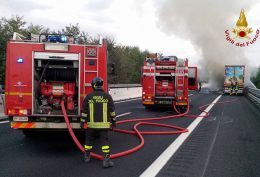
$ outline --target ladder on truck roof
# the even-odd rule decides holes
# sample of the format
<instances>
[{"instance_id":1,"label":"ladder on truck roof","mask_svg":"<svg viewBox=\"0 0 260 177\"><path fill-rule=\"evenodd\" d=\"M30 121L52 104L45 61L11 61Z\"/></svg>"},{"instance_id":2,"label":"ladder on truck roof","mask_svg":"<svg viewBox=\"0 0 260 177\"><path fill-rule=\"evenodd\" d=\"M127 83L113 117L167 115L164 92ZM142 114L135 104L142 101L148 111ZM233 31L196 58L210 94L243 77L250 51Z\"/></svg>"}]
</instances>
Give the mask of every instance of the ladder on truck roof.
<instances>
[{"instance_id":1,"label":"ladder on truck roof","mask_svg":"<svg viewBox=\"0 0 260 177\"><path fill-rule=\"evenodd\" d=\"M38 41L39 35L30 33L29 32L27 36L25 36L16 32L14 32L13 35L12 40L15 41L31 42L36 42L34 43L39 42L41 41L39 39Z\"/></svg>"},{"instance_id":2,"label":"ladder on truck roof","mask_svg":"<svg viewBox=\"0 0 260 177\"><path fill-rule=\"evenodd\" d=\"M181 76L176 75L176 80L175 78L176 86L176 95L177 97L182 96L183 96L184 88L184 76L185 75Z\"/></svg>"},{"instance_id":3,"label":"ladder on truck roof","mask_svg":"<svg viewBox=\"0 0 260 177\"><path fill-rule=\"evenodd\" d=\"M91 82L93 78L98 76L98 46L86 46L84 50L85 50L84 63L84 90L83 92L84 96L92 91L92 89Z\"/></svg>"},{"instance_id":4,"label":"ladder on truck roof","mask_svg":"<svg viewBox=\"0 0 260 177\"><path fill-rule=\"evenodd\" d=\"M176 93L176 97L180 97L183 96L184 92L184 88L185 76L185 60L183 59L179 59L177 62L175 72L176 80L175 78Z\"/></svg>"}]
</instances>

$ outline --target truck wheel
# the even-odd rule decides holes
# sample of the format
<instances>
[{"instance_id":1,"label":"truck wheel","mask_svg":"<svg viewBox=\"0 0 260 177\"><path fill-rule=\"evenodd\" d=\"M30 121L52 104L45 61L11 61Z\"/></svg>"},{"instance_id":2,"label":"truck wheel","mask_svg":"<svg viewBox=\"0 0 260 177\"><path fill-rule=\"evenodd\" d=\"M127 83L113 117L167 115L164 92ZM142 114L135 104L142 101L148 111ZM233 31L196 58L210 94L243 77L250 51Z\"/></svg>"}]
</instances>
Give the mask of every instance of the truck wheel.
<instances>
[{"instance_id":1,"label":"truck wheel","mask_svg":"<svg viewBox=\"0 0 260 177\"><path fill-rule=\"evenodd\" d=\"M182 114L183 113L185 113L187 109L187 106L176 106L177 111Z\"/></svg>"},{"instance_id":2,"label":"truck wheel","mask_svg":"<svg viewBox=\"0 0 260 177\"><path fill-rule=\"evenodd\" d=\"M37 132L30 130L22 130L24 135L29 138L35 137L37 134Z\"/></svg>"},{"instance_id":3,"label":"truck wheel","mask_svg":"<svg viewBox=\"0 0 260 177\"><path fill-rule=\"evenodd\" d=\"M144 105L145 109L151 109L151 106Z\"/></svg>"}]
</instances>

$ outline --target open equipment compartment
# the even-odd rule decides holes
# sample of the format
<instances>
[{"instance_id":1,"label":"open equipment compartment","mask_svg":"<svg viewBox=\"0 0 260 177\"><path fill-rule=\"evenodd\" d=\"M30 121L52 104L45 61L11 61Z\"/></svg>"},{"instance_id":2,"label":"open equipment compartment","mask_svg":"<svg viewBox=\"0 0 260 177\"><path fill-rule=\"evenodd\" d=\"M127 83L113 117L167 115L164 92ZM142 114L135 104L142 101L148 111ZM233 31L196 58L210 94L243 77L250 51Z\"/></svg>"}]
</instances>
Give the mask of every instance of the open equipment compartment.
<instances>
[{"instance_id":1,"label":"open equipment compartment","mask_svg":"<svg viewBox=\"0 0 260 177\"><path fill-rule=\"evenodd\" d=\"M63 53L41 52L34 52L33 57L33 85L34 93L32 98L33 100L33 114L50 115L62 115L61 104L61 100L64 99L68 115L78 115L80 110L79 109L79 102L76 100L79 100L79 54L69 53Z\"/></svg>"}]
</instances>

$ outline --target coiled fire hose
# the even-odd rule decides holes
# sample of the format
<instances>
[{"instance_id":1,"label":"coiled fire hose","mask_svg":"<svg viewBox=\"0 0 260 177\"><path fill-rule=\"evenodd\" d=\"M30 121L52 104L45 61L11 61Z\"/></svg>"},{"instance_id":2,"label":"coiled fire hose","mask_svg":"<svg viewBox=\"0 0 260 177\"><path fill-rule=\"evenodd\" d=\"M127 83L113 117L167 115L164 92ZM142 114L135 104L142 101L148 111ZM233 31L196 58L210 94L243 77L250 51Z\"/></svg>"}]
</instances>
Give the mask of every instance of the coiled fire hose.
<instances>
[{"instance_id":1,"label":"coiled fire hose","mask_svg":"<svg viewBox=\"0 0 260 177\"><path fill-rule=\"evenodd\" d=\"M117 122L117 125L124 124L124 123L137 122L134 126L132 132L131 130L117 129L119 128L112 129L116 132L117 132L136 135L139 138L140 142L138 145L128 150L120 152L115 154L111 154L111 158L116 158L128 155L139 150L140 149L144 146L144 139L143 135L156 135L175 134L179 134L183 133L188 132L188 129L172 125L167 124L155 123L149 122L151 121L155 121L169 119L178 118L183 117L183 116L192 118L201 117L208 117L209 113L204 111L203 109L207 106L213 104L227 103L236 101L237 100L233 100L229 101L226 101L214 103L207 104L199 107L200 111L207 113L203 116L193 115L188 115L189 111L189 103L186 112L180 114L168 116L159 117L147 118L138 118L134 119L122 120ZM70 124L66 111L64 104L64 103L63 99L61 103L62 110L67 127L72 138L74 142L77 146L82 152L86 152L84 148L78 140L73 131L70 125ZM170 131L140 131L139 132L138 127L143 125L156 126L161 127L165 127L174 129L176 130ZM104 160L102 155L91 152L91 156L100 160Z\"/></svg>"}]
</instances>

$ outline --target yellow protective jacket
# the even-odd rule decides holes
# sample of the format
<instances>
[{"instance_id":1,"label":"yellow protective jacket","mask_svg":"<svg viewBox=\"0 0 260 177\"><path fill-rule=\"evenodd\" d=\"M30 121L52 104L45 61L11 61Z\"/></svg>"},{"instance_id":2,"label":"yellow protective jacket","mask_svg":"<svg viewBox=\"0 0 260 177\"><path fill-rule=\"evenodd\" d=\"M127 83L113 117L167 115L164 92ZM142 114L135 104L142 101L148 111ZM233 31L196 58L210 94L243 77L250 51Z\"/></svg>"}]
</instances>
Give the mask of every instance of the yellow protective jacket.
<instances>
[{"instance_id":1,"label":"yellow protective jacket","mask_svg":"<svg viewBox=\"0 0 260 177\"><path fill-rule=\"evenodd\" d=\"M81 121L87 122L88 128L97 129L109 129L110 127L110 123L112 123L112 121L115 121L116 114L115 113L115 108L114 103L112 97L101 89L94 91L86 96L83 102L82 109L82 119Z\"/></svg>"}]
</instances>

